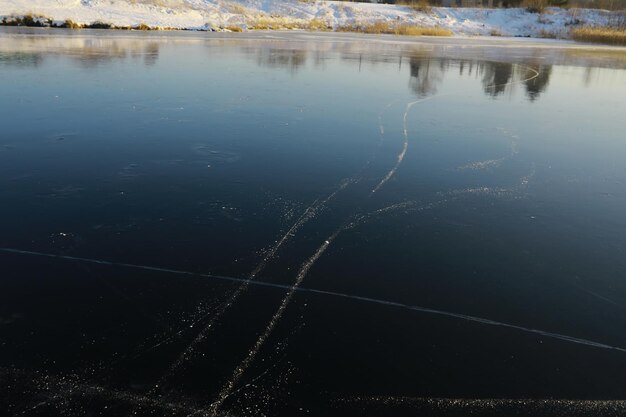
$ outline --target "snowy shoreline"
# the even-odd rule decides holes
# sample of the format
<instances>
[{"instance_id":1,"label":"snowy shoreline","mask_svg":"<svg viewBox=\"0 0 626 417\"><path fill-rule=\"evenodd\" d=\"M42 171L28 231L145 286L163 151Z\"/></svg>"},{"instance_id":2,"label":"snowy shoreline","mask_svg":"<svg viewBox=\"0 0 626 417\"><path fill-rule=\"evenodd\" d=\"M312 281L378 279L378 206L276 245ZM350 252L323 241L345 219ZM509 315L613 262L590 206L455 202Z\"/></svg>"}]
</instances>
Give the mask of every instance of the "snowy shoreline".
<instances>
[{"instance_id":1,"label":"snowy shoreline","mask_svg":"<svg viewBox=\"0 0 626 417\"><path fill-rule=\"evenodd\" d=\"M333 29L353 25L365 25L377 22L385 22L391 25L409 25L447 29L455 35L468 36L484 36L569 38L570 29L585 26L605 26L610 24L614 14L608 11L591 9L573 9L549 8L543 14L531 13L523 9L449 8L434 7L427 13L396 5L329 1L277 0L247 0L233 1L211 0L130 0L126 1L104 0L7 0L0 2L0 20L10 21L15 18L28 15L43 16L52 20L54 26L58 26L69 20L78 24L85 25L101 22L121 27L134 27L145 25L155 28L166 28L196 30L247 30L263 19L282 22L285 27L293 26L305 28L313 22Z\"/></svg>"}]
</instances>

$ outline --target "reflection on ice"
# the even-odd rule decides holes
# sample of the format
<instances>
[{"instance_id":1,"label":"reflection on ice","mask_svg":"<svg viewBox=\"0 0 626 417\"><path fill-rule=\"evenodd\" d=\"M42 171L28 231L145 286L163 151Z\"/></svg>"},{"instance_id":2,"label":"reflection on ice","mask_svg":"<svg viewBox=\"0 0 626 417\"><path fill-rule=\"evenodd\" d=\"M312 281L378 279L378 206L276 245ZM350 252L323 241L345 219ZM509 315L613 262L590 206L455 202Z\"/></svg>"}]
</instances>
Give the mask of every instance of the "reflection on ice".
<instances>
[{"instance_id":1,"label":"reflection on ice","mask_svg":"<svg viewBox=\"0 0 626 417\"><path fill-rule=\"evenodd\" d=\"M76 60L87 69L115 60L142 59L145 66L152 66L157 62L162 49L202 42L211 50L217 47L224 47L232 53L252 58L259 66L275 69L286 69L293 73L309 64L321 70L326 60L337 56L358 72L364 65L373 66L381 64L396 65L401 73L404 64L408 62L409 86L419 98L435 95L447 71L457 71L461 75L480 77L486 95L494 97L502 95L509 86L509 81L528 80L524 85L526 95L531 102L537 100L549 85L553 65L588 65L582 83L588 85L593 79L591 65L626 68L624 55L610 48L596 47L591 53L580 45L518 41L509 43L480 40L422 40L413 43L399 38L395 44L380 43L373 39L359 43L344 41L344 36L324 34L306 36L303 43L297 34L268 40L263 38L221 34L211 35L170 34L164 38L154 35L123 36L116 33L89 33L85 35L70 32L72 36L56 37L42 35L40 31L32 29L2 28L7 33L0 37L0 65L23 66L40 66L51 56L66 56ZM531 80L527 71L537 71L541 75ZM312 42L311 37L320 39Z\"/></svg>"},{"instance_id":2,"label":"reflection on ice","mask_svg":"<svg viewBox=\"0 0 626 417\"><path fill-rule=\"evenodd\" d=\"M592 395L616 396L624 391L602 372L602 364L622 361L620 293L606 297L607 288L622 288L616 273L621 267L623 194L615 182L623 180L623 145L598 113L589 126L606 131L581 137L560 137L572 118L550 113L550 124L540 122L557 98L566 113L579 111L568 97L585 97L584 82L611 88L575 65L582 62L605 74L622 74L626 59L610 59L615 50L604 47L583 56L571 44L517 41L513 44L479 39L406 39L290 33L223 35L57 31L58 37L23 29L1 31L0 66L16 80L4 96L10 135L1 154L3 230L0 253L7 265L2 282L19 290L5 300L0 325L10 331L3 363L50 373L51 390L32 377L29 394L14 401L24 411L90 414L93 398L126 414L163 410L177 414L296 415L286 397L322 415L330 397L355 392L405 391L423 395L413 384L415 371L434 379L449 364L459 382L450 389L470 395L475 386L486 386L479 394L505 397L530 386L543 396L575 396L578 388L566 384L576 372L600 382ZM520 385L493 388L505 363ZM536 388L536 373L525 369L538 361L549 383ZM66 397L55 389L74 391L81 409L67 410ZM450 381L433 381L425 393L446 394ZM505 359L472 360L487 345ZM585 191L580 179L584 178L611 198ZM64 342L43 352L36 348L52 337ZM606 326L583 301L615 320ZM299 383L283 384L281 377L293 370ZM570 283L571 270L591 278ZM356 372L367 364L370 382ZM26 172L30 175L18 181L2 180ZM432 364L414 362L416 355L430 358ZM23 307L23 319L11 319ZM620 94L606 94L619 104ZM529 357L508 361L521 352Z\"/></svg>"}]
</instances>

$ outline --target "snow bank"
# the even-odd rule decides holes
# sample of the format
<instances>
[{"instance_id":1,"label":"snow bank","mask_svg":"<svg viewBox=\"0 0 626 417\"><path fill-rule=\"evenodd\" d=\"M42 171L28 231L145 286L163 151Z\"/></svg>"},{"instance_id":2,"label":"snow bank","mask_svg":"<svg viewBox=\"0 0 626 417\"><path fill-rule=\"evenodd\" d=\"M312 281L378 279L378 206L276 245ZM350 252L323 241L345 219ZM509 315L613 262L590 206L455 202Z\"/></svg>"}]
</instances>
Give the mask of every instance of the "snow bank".
<instances>
[{"instance_id":1,"label":"snow bank","mask_svg":"<svg viewBox=\"0 0 626 417\"><path fill-rule=\"evenodd\" d=\"M610 11L579 9L570 11L552 7L542 14L530 13L521 9L433 8L431 13L417 12L407 7L383 4L304 0L127 0L1 0L0 5L0 19L31 14L45 16L59 22L69 19L77 23L88 24L98 21L120 26L135 26L143 23L150 26L186 29L215 29L231 27L246 28L263 18L278 19L301 27L314 20L334 28L347 25L362 24L385 21L391 24L396 23L445 28L458 35L489 35L543 37L549 36L566 37L570 28L579 25L607 25L610 20Z\"/></svg>"}]
</instances>

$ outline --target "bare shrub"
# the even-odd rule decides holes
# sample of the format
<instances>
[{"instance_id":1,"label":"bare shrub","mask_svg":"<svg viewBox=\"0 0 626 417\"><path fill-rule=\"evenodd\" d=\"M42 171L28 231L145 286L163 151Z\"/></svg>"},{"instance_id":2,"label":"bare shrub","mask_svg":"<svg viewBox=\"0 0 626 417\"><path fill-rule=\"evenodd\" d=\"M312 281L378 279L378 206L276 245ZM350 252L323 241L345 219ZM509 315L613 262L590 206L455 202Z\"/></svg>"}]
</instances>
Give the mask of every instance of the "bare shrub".
<instances>
[{"instance_id":1,"label":"bare shrub","mask_svg":"<svg viewBox=\"0 0 626 417\"><path fill-rule=\"evenodd\" d=\"M428 1L429 0L401 0L395 4L406 6L418 12L425 13L429 14L432 13L432 8Z\"/></svg>"},{"instance_id":2,"label":"bare shrub","mask_svg":"<svg viewBox=\"0 0 626 417\"><path fill-rule=\"evenodd\" d=\"M52 27L52 19L44 16L36 15L32 14L28 14L23 16L16 16L4 17L1 22L1 25L8 26L16 26L39 27Z\"/></svg>"},{"instance_id":3,"label":"bare shrub","mask_svg":"<svg viewBox=\"0 0 626 417\"><path fill-rule=\"evenodd\" d=\"M85 28L94 29L109 29L113 28L113 25L109 23L98 21L88 24L84 26Z\"/></svg>"},{"instance_id":4,"label":"bare shrub","mask_svg":"<svg viewBox=\"0 0 626 417\"><path fill-rule=\"evenodd\" d=\"M533 13L543 13L550 4L549 0L522 0L521 7L525 8L528 12Z\"/></svg>"}]
</instances>

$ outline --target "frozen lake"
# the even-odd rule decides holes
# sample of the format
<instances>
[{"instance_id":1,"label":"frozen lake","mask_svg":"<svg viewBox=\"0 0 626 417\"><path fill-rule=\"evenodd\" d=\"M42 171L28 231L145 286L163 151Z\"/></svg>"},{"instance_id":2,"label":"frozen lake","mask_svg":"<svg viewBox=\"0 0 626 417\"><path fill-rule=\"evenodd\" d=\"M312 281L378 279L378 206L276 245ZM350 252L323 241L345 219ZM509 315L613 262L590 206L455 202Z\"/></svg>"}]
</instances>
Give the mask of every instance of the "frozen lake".
<instances>
[{"instance_id":1,"label":"frozen lake","mask_svg":"<svg viewBox=\"0 0 626 417\"><path fill-rule=\"evenodd\" d=\"M371 37L349 34L269 33L227 34L4 29L0 38L0 414L34 416L306 416L582 416L624 416L626 396L626 50L553 41Z\"/></svg>"}]
</instances>

